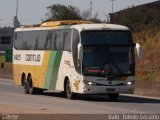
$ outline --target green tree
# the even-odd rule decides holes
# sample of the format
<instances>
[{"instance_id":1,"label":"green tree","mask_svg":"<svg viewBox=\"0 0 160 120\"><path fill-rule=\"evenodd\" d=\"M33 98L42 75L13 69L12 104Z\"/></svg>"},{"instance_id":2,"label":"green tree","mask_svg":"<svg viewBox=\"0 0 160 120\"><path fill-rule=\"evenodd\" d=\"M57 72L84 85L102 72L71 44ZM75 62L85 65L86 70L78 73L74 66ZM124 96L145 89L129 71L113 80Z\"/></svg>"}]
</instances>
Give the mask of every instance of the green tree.
<instances>
[{"instance_id":1,"label":"green tree","mask_svg":"<svg viewBox=\"0 0 160 120\"><path fill-rule=\"evenodd\" d=\"M70 5L71 6L67 6L58 4L53 4L55 5L52 5L46 8L49 10L49 13L45 14L47 15L47 19L44 21L57 20L80 20L82 19L80 10L79 9L75 7Z\"/></svg>"},{"instance_id":2,"label":"green tree","mask_svg":"<svg viewBox=\"0 0 160 120\"><path fill-rule=\"evenodd\" d=\"M94 22L99 23L103 22L98 18L98 13L96 13L90 20L90 12L89 10L81 11L77 8L73 6L69 5L71 6L67 6L58 4L53 4L55 5L52 5L46 8L50 11L45 15L47 16L46 20L41 20L44 21L52 21L56 20L54 21L59 20L88 20Z\"/></svg>"}]
</instances>

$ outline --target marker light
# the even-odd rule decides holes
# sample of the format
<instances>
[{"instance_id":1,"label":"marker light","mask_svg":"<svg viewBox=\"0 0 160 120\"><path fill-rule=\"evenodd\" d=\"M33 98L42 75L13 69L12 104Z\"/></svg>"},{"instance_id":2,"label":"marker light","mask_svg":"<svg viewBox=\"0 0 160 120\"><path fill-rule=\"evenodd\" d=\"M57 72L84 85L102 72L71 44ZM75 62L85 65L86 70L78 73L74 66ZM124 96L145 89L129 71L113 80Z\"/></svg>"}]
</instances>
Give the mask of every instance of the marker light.
<instances>
[{"instance_id":1,"label":"marker light","mask_svg":"<svg viewBox=\"0 0 160 120\"><path fill-rule=\"evenodd\" d=\"M131 85L135 84L135 81L130 81L126 82L127 85Z\"/></svg>"}]
</instances>

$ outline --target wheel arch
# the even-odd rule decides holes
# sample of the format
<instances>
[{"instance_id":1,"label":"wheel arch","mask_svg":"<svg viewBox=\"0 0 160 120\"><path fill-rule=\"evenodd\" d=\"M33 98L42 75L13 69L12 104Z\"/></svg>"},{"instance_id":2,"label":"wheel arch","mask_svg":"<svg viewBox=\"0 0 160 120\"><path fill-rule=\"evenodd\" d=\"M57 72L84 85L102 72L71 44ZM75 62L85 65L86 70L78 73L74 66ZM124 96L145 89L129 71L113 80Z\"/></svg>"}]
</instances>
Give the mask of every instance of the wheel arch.
<instances>
[{"instance_id":1,"label":"wheel arch","mask_svg":"<svg viewBox=\"0 0 160 120\"><path fill-rule=\"evenodd\" d=\"M64 79L63 89L65 92L65 88L66 84L69 79L68 75L67 77L66 75Z\"/></svg>"},{"instance_id":2,"label":"wheel arch","mask_svg":"<svg viewBox=\"0 0 160 120\"><path fill-rule=\"evenodd\" d=\"M28 73L27 77L27 81L32 82L30 83L32 87L33 85L32 77L31 79L29 78L33 76L32 75L31 73ZM30 80L32 81L29 81Z\"/></svg>"},{"instance_id":3,"label":"wheel arch","mask_svg":"<svg viewBox=\"0 0 160 120\"><path fill-rule=\"evenodd\" d=\"M23 86L24 85L24 81L26 77L26 75L23 71L21 78L21 85Z\"/></svg>"},{"instance_id":4,"label":"wheel arch","mask_svg":"<svg viewBox=\"0 0 160 120\"><path fill-rule=\"evenodd\" d=\"M31 74L31 73L28 73L27 78L27 82L32 75Z\"/></svg>"}]
</instances>

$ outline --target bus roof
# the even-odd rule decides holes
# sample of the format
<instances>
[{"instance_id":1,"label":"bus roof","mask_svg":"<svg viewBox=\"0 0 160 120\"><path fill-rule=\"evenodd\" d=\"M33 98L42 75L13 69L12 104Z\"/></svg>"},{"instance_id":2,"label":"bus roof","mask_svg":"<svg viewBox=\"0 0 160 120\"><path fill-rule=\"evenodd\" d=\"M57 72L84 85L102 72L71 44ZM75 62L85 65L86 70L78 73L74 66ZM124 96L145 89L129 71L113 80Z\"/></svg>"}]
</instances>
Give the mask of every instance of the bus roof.
<instances>
[{"instance_id":1,"label":"bus roof","mask_svg":"<svg viewBox=\"0 0 160 120\"><path fill-rule=\"evenodd\" d=\"M129 28L125 26L112 24L100 23L94 23L89 21L79 20L66 20L62 21L54 21L46 22L42 23L39 27L29 26L24 26L16 29L15 31L24 31L39 30L54 29L59 29L70 28L74 28L78 30L78 31L89 30L129 30Z\"/></svg>"},{"instance_id":2,"label":"bus roof","mask_svg":"<svg viewBox=\"0 0 160 120\"><path fill-rule=\"evenodd\" d=\"M64 20L62 21L53 21L45 22L41 24L41 27L48 27L57 26L70 25L83 24L91 24L92 22L91 21L79 20Z\"/></svg>"},{"instance_id":3,"label":"bus roof","mask_svg":"<svg viewBox=\"0 0 160 120\"><path fill-rule=\"evenodd\" d=\"M80 31L87 30L128 30L126 31L130 30L128 27L120 25L112 24L101 23L99 24L85 24L75 25L71 27L74 28Z\"/></svg>"}]
</instances>

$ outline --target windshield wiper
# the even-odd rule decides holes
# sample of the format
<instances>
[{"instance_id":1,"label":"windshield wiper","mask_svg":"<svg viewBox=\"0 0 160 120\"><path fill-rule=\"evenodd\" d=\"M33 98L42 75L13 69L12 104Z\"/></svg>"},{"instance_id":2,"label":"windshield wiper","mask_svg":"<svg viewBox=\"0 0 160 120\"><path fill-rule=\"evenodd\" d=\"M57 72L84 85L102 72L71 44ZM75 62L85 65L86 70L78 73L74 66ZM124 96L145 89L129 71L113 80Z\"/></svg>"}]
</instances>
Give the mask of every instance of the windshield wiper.
<instances>
[{"instance_id":1,"label":"windshield wiper","mask_svg":"<svg viewBox=\"0 0 160 120\"><path fill-rule=\"evenodd\" d=\"M110 57L110 52L109 52L105 61L103 65L102 64L102 68L101 66L100 69L99 74L103 73L104 68L105 70L106 65L109 66L109 75L111 72L111 67L110 63L110 59L109 55Z\"/></svg>"},{"instance_id":2,"label":"windshield wiper","mask_svg":"<svg viewBox=\"0 0 160 120\"><path fill-rule=\"evenodd\" d=\"M112 65L116 66L114 67L117 68L117 69L120 74L124 74L123 73L120 68L118 64L116 64L118 63L113 60L113 55L110 60L111 61L111 65ZM112 66L111 68L113 69Z\"/></svg>"},{"instance_id":3,"label":"windshield wiper","mask_svg":"<svg viewBox=\"0 0 160 120\"><path fill-rule=\"evenodd\" d=\"M103 71L105 68L107 64L109 67L109 76L111 73L112 70L113 72L113 67L112 66L114 65L116 69L117 69L120 74L124 74L123 73L120 68L118 64L116 64L118 63L113 60L113 55L110 54L110 51L108 55L107 54L107 59L106 60L102 66L100 70L99 74L103 73Z\"/></svg>"}]
</instances>

